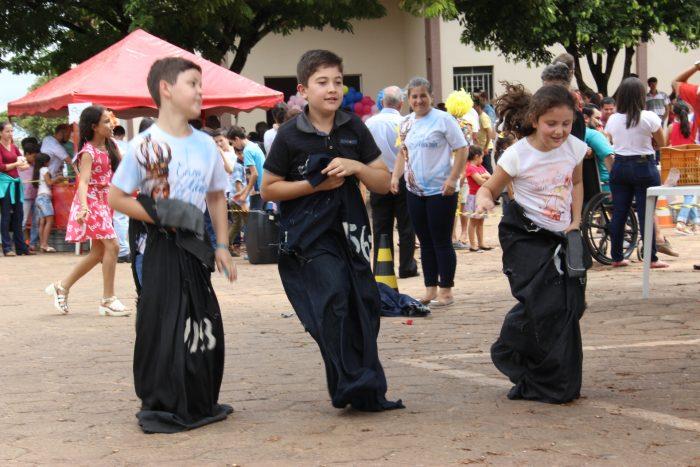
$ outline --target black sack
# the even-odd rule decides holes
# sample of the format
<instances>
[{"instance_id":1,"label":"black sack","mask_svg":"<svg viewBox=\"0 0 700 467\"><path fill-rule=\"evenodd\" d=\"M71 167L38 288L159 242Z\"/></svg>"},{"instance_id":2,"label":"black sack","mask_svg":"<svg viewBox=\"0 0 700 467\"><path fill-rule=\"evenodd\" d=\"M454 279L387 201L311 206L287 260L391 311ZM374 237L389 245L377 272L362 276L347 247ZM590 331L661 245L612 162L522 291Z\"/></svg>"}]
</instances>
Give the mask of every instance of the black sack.
<instances>
[{"instance_id":1,"label":"black sack","mask_svg":"<svg viewBox=\"0 0 700 467\"><path fill-rule=\"evenodd\" d=\"M133 371L136 394L143 403L137 415L141 427L145 433L173 433L187 430L225 419L233 410L230 406L217 403L224 369L224 331L218 302L211 285L210 276L214 266L212 247L190 232L183 230L164 229L156 225L145 224L148 235L143 261L143 281L137 307L136 334ZM150 199L138 198L155 221L157 216Z\"/></svg>"}]
</instances>

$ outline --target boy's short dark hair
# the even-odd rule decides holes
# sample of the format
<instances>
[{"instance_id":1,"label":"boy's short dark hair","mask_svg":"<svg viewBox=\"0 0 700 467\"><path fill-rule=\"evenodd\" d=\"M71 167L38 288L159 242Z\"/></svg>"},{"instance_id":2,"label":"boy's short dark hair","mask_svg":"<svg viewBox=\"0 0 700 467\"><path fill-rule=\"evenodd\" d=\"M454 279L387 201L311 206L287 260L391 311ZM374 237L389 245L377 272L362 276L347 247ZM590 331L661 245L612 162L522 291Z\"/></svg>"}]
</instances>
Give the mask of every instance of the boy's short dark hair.
<instances>
[{"instance_id":1,"label":"boy's short dark hair","mask_svg":"<svg viewBox=\"0 0 700 467\"><path fill-rule=\"evenodd\" d=\"M227 130L222 128L220 128L218 129L213 131L213 137L218 137L220 136L227 137Z\"/></svg>"},{"instance_id":2,"label":"boy's short dark hair","mask_svg":"<svg viewBox=\"0 0 700 467\"><path fill-rule=\"evenodd\" d=\"M245 132L241 127L233 125L228 131L227 136L228 139L232 140L236 138L243 139L247 138Z\"/></svg>"},{"instance_id":3,"label":"boy's short dark hair","mask_svg":"<svg viewBox=\"0 0 700 467\"><path fill-rule=\"evenodd\" d=\"M468 156L468 160L474 160L477 156L482 155L483 155L483 149L481 146L474 144L476 145L472 145L469 147Z\"/></svg>"},{"instance_id":4,"label":"boy's short dark hair","mask_svg":"<svg viewBox=\"0 0 700 467\"><path fill-rule=\"evenodd\" d=\"M331 51L317 49L308 51L302 55L297 66L297 79L300 84L307 86L309 78L319 69L325 67L338 67L341 73L343 72L343 65L342 58Z\"/></svg>"},{"instance_id":5,"label":"boy's short dark hair","mask_svg":"<svg viewBox=\"0 0 700 467\"><path fill-rule=\"evenodd\" d=\"M217 130L221 128L221 125L219 117L215 115L211 115L206 117L205 124L208 127L212 129Z\"/></svg>"},{"instance_id":6,"label":"boy's short dark hair","mask_svg":"<svg viewBox=\"0 0 700 467\"><path fill-rule=\"evenodd\" d=\"M54 130L54 134L56 134L62 131L71 130L71 126L67 124L63 123L57 125Z\"/></svg>"},{"instance_id":7,"label":"boy's short dark hair","mask_svg":"<svg viewBox=\"0 0 700 467\"><path fill-rule=\"evenodd\" d=\"M652 83L658 83L658 79L655 77L650 77L647 82L649 86Z\"/></svg>"},{"instance_id":8,"label":"boy's short dark hair","mask_svg":"<svg viewBox=\"0 0 700 467\"><path fill-rule=\"evenodd\" d=\"M38 145L39 143L38 139L30 136L30 137L23 138L21 141L21 145L23 152L27 153L27 147L32 144ZM40 152L38 151L33 151L36 152Z\"/></svg>"},{"instance_id":9,"label":"boy's short dark hair","mask_svg":"<svg viewBox=\"0 0 700 467\"><path fill-rule=\"evenodd\" d=\"M608 97L604 97L602 100L601 105L615 105L616 103L614 98L609 96Z\"/></svg>"},{"instance_id":10,"label":"boy's short dark hair","mask_svg":"<svg viewBox=\"0 0 700 467\"><path fill-rule=\"evenodd\" d=\"M147 79L147 85L149 92L157 107L160 108L161 104L161 100L159 90L159 84L161 80L165 80L168 84L174 84L179 74L188 70L194 69L200 72L202 71L200 66L189 60L179 57L167 57L154 62L149 71Z\"/></svg>"},{"instance_id":11,"label":"boy's short dark hair","mask_svg":"<svg viewBox=\"0 0 700 467\"><path fill-rule=\"evenodd\" d=\"M113 131L113 135L116 136L122 136L126 135L126 132L124 127L120 125L118 125L114 127Z\"/></svg>"},{"instance_id":12,"label":"boy's short dark hair","mask_svg":"<svg viewBox=\"0 0 700 467\"><path fill-rule=\"evenodd\" d=\"M22 146L24 154L36 154L40 153L41 149L39 144L36 142L31 142L33 141L25 142L23 139L22 144Z\"/></svg>"}]
</instances>

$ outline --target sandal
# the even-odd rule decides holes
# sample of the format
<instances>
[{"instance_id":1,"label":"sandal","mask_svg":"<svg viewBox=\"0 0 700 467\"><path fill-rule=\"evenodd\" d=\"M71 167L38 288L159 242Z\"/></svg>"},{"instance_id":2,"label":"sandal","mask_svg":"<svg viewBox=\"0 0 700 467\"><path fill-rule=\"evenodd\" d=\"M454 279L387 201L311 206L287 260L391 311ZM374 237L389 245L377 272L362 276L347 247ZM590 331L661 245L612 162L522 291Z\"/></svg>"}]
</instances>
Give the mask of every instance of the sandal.
<instances>
[{"instance_id":1,"label":"sandal","mask_svg":"<svg viewBox=\"0 0 700 467\"><path fill-rule=\"evenodd\" d=\"M483 251L489 251L493 249L493 247L491 247L479 245L479 247L477 247Z\"/></svg>"},{"instance_id":2,"label":"sandal","mask_svg":"<svg viewBox=\"0 0 700 467\"><path fill-rule=\"evenodd\" d=\"M60 282L56 283L52 283L45 289L45 293L54 297L54 307L62 314L69 314L69 308L67 302L67 298L68 292L65 288L60 285Z\"/></svg>"},{"instance_id":3,"label":"sandal","mask_svg":"<svg viewBox=\"0 0 700 467\"><path fill-rule=\"evenodd\" d=\"M116 296L111 296L113 297L103 298L99 307L98 313L103 316L109 316L118 317L129 316L131 313L119 300Z\"/></svg>"},{"instance_id":4,"label":"sandal","mask_svg":"<svg viewBox=\"0 0 700 467\"><path fill-rule=\"evenodd\" d=\"M56 249L50 246L46 246L48 247L40 247L41 251L45 253L52 253L56 252Z\"/></svg>"}]
</instances>

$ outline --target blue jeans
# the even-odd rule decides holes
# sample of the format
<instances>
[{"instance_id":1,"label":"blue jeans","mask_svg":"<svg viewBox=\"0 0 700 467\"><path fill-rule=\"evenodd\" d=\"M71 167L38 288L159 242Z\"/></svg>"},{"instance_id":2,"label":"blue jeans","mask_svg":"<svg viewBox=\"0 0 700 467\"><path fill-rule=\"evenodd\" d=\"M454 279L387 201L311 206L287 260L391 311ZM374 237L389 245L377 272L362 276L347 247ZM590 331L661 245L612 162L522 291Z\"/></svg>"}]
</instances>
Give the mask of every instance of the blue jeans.
<instances>
[{"instance_id":1,"label":"blue jeans","mask_svg":"<svg viewBox=\"0 0 700 467\"><path fill-rule=\"evenodd\" d=\"M646 195L646 188L660 185L660 176L653 157L646 159L641 159L637 156L616 156L610 177L610 187L613 203L613 214L610 226L612 261L618 262L623 260L623 245L625 226L629 210L634 200L641 233L643 235L645 219ZM658 261L655 238L655 234L652 230L652 238L648 239L652 245L652 261Z\"/></svg>"},{"instance_id":2,"label":"blue jeans","mask_svg":"<svg viewBox=\"0 0 700 467\"><path fill-rule=\"evenodd\" d=\"M458 198L457 194L449 196L436 195L432 196L419 196L408 191L407 196L407 208L416 234L420 241L421 261L424 277L424 283L426 287L439 286L443 288L454 286L454 279L456 267L456 255L452 242L452 234Z\"/></svg>"},{"instance_id":3,"label":"blue jeans","mask_svg":"<svg viewBox=\"0 0 700 467\"><path fill-rule=\"evenodd\" d=\"M136 271L137 277L139 284L138 284L140 287L143 283L142 277L143 265L143 254L137 253L134 257L134 266Z\"/></svg>"},{"instance_id":4,"label":"blue jeans","mask_svg":"<svg viewBox=\"0 0 700 467\"><path fill-rule=\"evenodd\" d=\"M0 234L2 242L3 253L7 253L12 250L13 242L16 254L27 254L28 248L24 241L24 235L22 231L23 213L23 203L20 199L20 195L21 185L13 183L8 189L3 198L0 198ZM10 190L15 190L15 202L12 204Z\"/></svg>"},{"instance_id":5,"label":"blue jeans","mask_svg":"<svg viewBox=\"0 0 700 467\"><path fill-rule=\"evenodd\" d=\"M121 257L129 256L130 250L129 251L128 230L129 220L128 216L118 211L114 211L113 218L113 224L119 245L119 249L118 256Z\"/></svg>"},{"instance_id":6,"label":"blue jeans","mask_svg":"<svg viewBox=\"0 0 700 467\"><path fill-rule=\"evenodd\" d=\"M700 225L700 218L697 211L695 196L691 195L685 195L684 198L683 206L680 210L677 217L677 221L686 224L694 224Z\"/></svg>"}]
</instances>

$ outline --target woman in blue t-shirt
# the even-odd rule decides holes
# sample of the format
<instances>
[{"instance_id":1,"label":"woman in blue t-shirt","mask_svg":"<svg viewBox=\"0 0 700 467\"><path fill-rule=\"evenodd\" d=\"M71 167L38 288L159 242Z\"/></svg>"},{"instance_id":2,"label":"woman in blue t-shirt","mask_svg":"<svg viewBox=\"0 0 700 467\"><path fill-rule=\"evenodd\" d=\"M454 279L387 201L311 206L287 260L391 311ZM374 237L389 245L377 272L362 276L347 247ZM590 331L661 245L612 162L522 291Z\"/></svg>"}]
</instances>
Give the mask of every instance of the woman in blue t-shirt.
<instances>
[{"instance_id":1,"label":"woman in blue t-shirt","mask_svg":"<svg viewBox=\"0 0 700 467\"><path fill-rule=\"evenodd\" d=\"M392 179L392 191L398 192L398 178L404 175L407 188L407 206L412 223L421 245L421 256L426 292L421 301L436 306L444 306L453 303L452 291L456 266L456 256L452 242L452 233L458 196L459 179L465 168L467 153L467 142L455 119L447 113L433 108L430 82L423 78L413 78L407 85L409 104L414 112L406 117L400 128L403 157L398 157Z\"/></svg>"}]
</instances>

